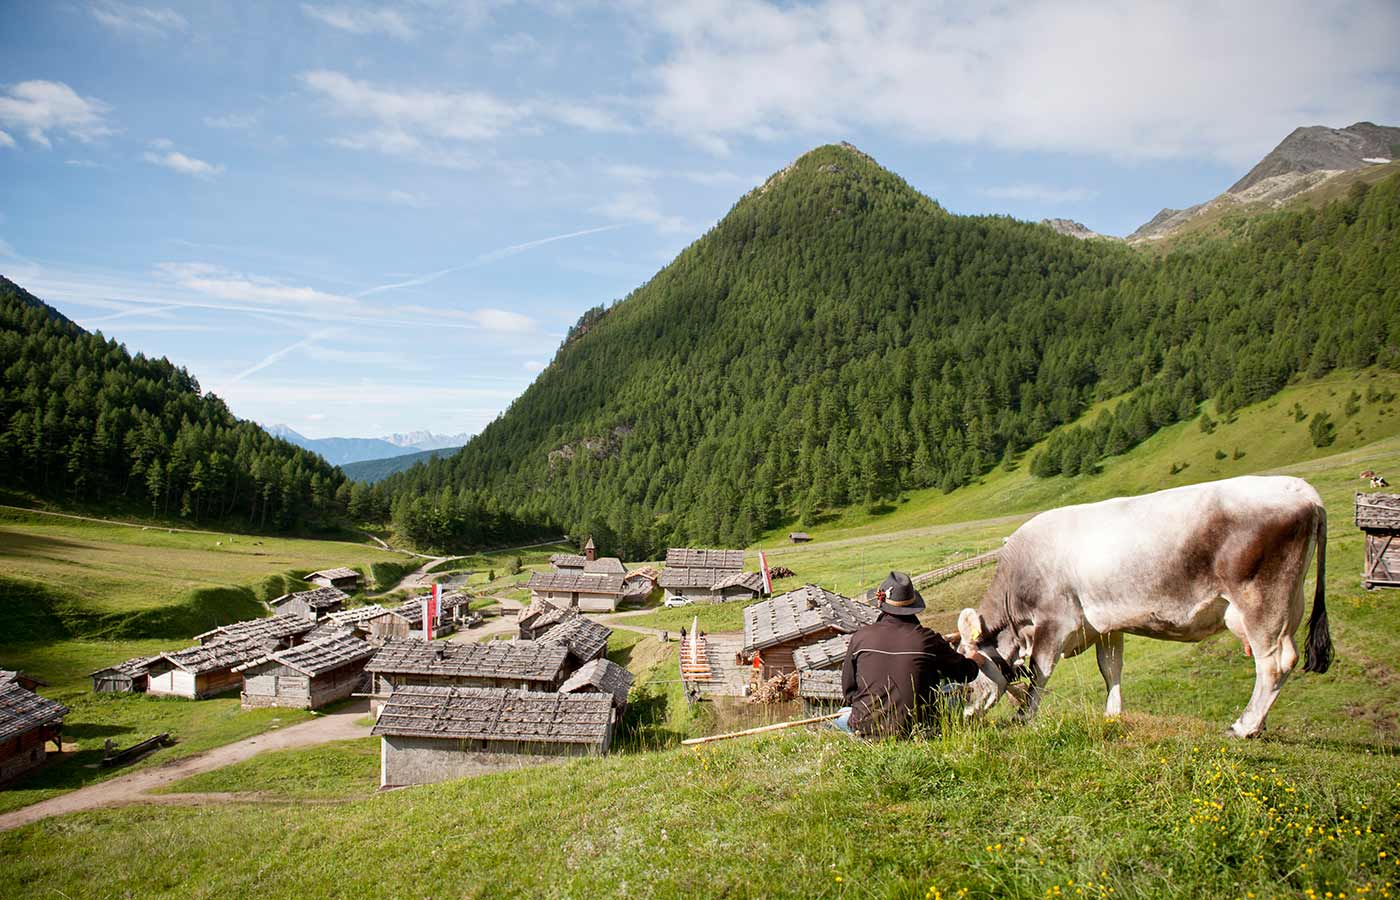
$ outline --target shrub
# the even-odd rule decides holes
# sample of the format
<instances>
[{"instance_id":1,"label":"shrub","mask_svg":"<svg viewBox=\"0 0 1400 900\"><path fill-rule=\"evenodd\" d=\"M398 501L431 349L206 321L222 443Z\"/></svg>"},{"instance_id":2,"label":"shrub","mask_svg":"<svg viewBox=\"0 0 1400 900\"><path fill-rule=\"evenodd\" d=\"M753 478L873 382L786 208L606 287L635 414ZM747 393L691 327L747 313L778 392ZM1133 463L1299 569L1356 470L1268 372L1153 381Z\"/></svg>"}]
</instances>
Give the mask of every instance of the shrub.
<instances>
[{"instance_id":1,"label":"shrub","mask_svg":"<svg viewBox=\"0 0 1400 900\"><path fill-rule=\"evenodd\" d=\"M1314 416L1309 430L1314 446L1321 448L1331 445L1336 439L1336 429L1329 414L1325 412L1320 412Z\"/></svg>"}]
</instances>

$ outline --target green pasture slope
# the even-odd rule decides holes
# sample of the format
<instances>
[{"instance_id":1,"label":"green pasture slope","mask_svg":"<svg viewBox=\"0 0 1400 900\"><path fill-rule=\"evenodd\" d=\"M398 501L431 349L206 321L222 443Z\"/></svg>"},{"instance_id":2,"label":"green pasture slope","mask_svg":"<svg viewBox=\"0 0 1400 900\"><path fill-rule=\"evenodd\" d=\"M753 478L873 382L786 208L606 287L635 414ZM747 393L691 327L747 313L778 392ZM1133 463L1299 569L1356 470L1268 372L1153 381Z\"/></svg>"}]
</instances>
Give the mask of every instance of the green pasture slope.
<instances>
[{"instance_id":1,"label":"green pasture slope","mask_svg":"<svg viewBox=\"0 0 1400 900\"><path fill-rule=\"evenodd\" d=\"M954 494L920 493L880 515L859 511L813 528L819 543L774 555L805 579L848 590L862 561L867 584L892 565L918 571L995 544L1029 513L1043 507L1248 472L1281 471L1302 475L1320 490L1331 514L1326 594L1338 659L1327 675L1295 674L1283 691L1263 739L1243 743L1223 736L1253 688L1252 663L1228 635L1191 645L1128 638L1124 676L1125 716L1113 723L1102 720L1103 688L1091 653L1061 664L1038 722L1015 726L1001 707L984 724L904 742L861 743L831 733L794 731L682 750L671 745L700 728L671 683L675 646L616 631L610 654L637 672L640 685L616 755L374 795L373 742L351 742L256 759L175 787L181 791L261 791L264 803L132 808L76 814L0 835L0 896L303 897L950 897L1394 897L1400 889L1400 594L1359 589L1362 540L1351 524L1351 499L1363 467L1400 475L1400 402L1378 400L1346 414L1352 389L1365 393L1370 375L1350 373L1296 386L1204 434L1196 421L1174 426L1090 476L1040 481L1026 475L1028 458ZM929 589L930 622L944 628L985 589L993 570L985 567ZM1311 415L1329 409L1338 429L1333 445L1315 448L1293 404ZM1393 377L1375 379L1381 395L1397 385Z\"/></svg>"},{"instance_id":2,"label":"green pasture slope","mask_svg":"<svg viewBox=\"0 0 1400 900\"><path fill-rule=\"evenodd\" d=\"M180 743L144 761L148 765L217 746L308 717L294 710L241 710L236 695L196 702L177 698L93 694L87 673L118 661L191 645L191 636L222 624L268 614L261 601L303 585L295 577L320 568L345 564L368 572L377 565L405 563L404 556L350 543L144 529L0 509L0 604L6 625L0 631L0 668L22 669L50 683L40 692L69 706L63 737L79 751L0 792L0 811L15 808L114 774L110 770L87 768L99 759L107 737L122 746L168 730Z\"/></svg>"}]
</instances>

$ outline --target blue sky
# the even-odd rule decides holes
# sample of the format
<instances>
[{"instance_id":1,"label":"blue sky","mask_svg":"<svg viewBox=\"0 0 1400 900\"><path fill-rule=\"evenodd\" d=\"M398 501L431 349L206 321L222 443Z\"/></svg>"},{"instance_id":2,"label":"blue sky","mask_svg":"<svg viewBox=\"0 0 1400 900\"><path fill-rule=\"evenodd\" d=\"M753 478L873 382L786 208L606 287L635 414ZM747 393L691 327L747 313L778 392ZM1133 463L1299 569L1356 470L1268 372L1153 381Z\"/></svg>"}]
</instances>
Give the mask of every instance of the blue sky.
<instances>
[{"instance_id":1,"label":"blue sky","mask_svg":"<svg viewBox=\"0 0 1400 900\"><path fill-rule=\"evenodd\" d=\"M848 139L954 212L1072 217L1103 233L1126 234L1165 206L1181 207L1219 194L1298 124L1400 123L1400 3L1378 2L948 4L699 2L597 4L584 2L192 3L38 0L0 5L0 270L83 325L187 367L241 417L290 425L308 436L370 436L405 430L477 431L508 405L551 357L564 331L587 308L626 296L723 215L740 195L814 145Z\"/></svg>"}]
</instances>

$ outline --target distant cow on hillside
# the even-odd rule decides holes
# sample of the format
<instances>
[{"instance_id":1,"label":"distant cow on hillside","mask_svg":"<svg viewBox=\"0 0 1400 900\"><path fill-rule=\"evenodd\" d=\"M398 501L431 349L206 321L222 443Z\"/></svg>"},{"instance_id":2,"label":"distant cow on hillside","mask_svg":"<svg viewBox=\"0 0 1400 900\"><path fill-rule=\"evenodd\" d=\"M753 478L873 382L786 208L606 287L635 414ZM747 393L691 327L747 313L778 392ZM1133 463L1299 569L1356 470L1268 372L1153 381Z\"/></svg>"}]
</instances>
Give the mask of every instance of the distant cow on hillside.
<instances>
[{"instance_id":1,"label":"distant cow on hillside","mask_svg":"<svg viewBox=\"0 0 1400 900\"><path fill-rule=\"evenodd\" d=\"M1149 494L1051 510L1034 517L1007 539L992 583L977 610L964 609L957 620L963 647L975 646L1009 673L1017 664L1028 664L1033 684L1019 717L1032 717L1056 662L1094 646L1108 691L1106 716L1121 712L1120 684L1124 633L1177 641L1199 641L1228 627L1254 656L1257 682L1252 697L1231 731L1242 738L1256 736L1298 656L1293 637L1304 614L1304 580L1314 548L1317 556L1316 586L1306 645L1305 671L1324 673L1331 663L1332 649L1324 598L1327 515L1318 493L1306 482L1292 477L1243 477ZM974 684L970 714L987 710L1006 688L983 675Z\"/></svg>"}]
</instances>

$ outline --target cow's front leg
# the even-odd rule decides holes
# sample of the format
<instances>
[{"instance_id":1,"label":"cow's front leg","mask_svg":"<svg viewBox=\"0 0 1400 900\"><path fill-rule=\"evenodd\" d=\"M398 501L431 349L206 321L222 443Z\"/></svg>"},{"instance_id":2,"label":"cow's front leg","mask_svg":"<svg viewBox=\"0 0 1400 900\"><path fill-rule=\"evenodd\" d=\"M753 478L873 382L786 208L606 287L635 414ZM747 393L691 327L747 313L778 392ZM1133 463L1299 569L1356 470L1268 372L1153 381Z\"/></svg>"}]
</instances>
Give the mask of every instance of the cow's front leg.
<instances>
[{"instance_id":1,"label":"cow's front leg","mask_svg":"<svg viewBox=\"0 0 1400 900\"><path fill-rule=\"evenodd\" d=\"M1121 690L1121 680L1124 640L1121 632L1112 632L1101 637L1096 646L1098 665L1107 689L1107 700L1105 710L1105 717L1118 717L1122 712Z\"/></svg>"},{"instance_id":2,"label":"cow's front leg","mask_svg":"<svg viewBox=\"0 0 1400 900\"><path fill-rule=\"evenodd\" d=\"M1030 656L1031 682L1025 702L1015 715L1013 720L1023 723L1028 722L1035 716L1059 653L1060 642L1056 640L1041 641L1037 635L1036 644Z\"/></svg>"}]
</instances>

